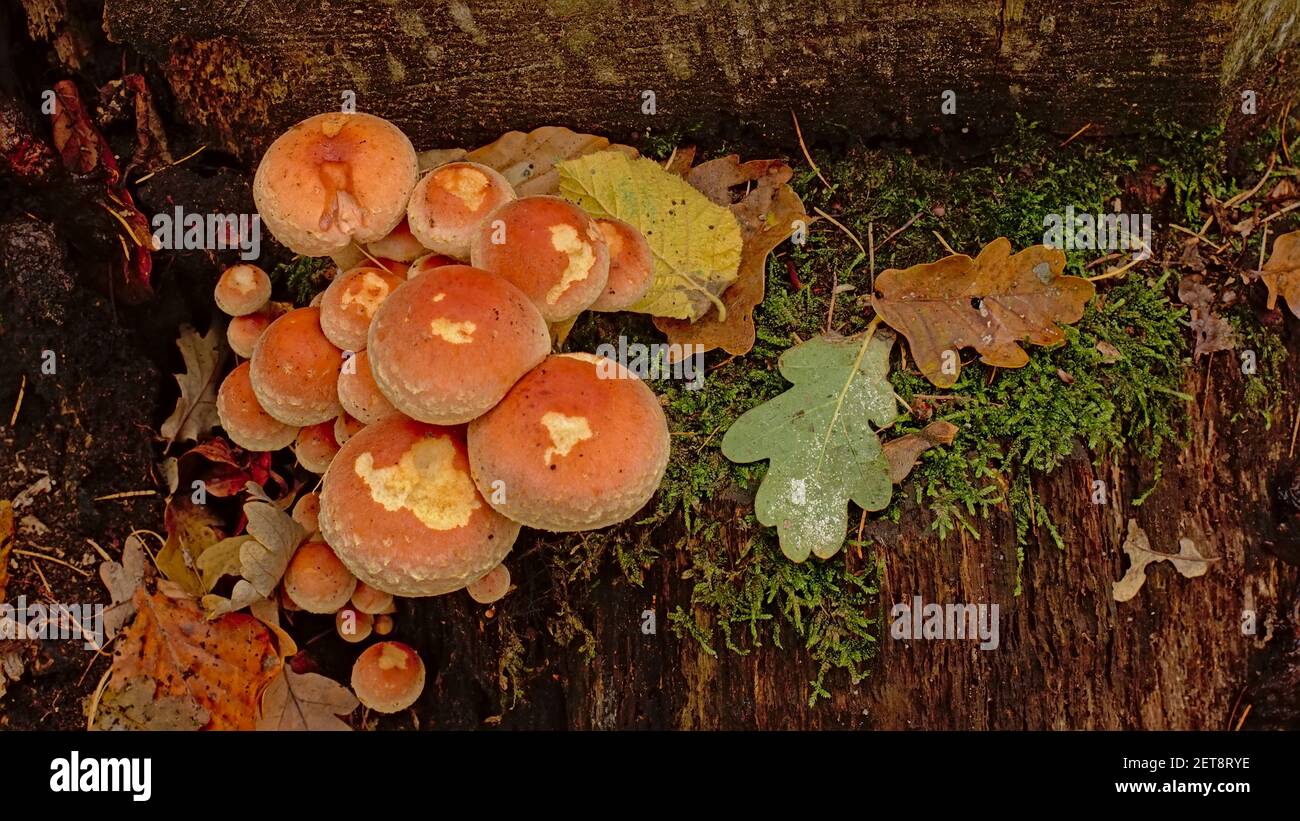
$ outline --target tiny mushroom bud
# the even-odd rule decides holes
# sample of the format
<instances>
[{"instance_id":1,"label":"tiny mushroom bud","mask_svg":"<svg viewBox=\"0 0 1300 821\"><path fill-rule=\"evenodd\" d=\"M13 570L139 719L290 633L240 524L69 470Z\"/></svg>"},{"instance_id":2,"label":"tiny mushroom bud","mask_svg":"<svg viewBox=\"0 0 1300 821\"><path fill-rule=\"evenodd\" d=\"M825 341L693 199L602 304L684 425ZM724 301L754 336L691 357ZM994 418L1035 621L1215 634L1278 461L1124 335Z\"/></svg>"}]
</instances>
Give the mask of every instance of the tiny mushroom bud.
<instances>
[{"instance_id":1,"label":"tiny mushroom bud","mask_svg":"<svg viewBox=\"0 0 1300 821\"><path fill-rule=\"evenodd\" d=\"M403 596L429 596L452 592L478 579L502 561L517 537L520 526L490 508L471 480L463 435L456 429L433 426L395 415L363 429L343 446L322 479L320 522L321 533L347 567L363 582L381 591Z\"/></svg>"},{"instance_id":2,"label":"tiny mushroom bud","mask_svg":"<svg viewBox=\"0 0 1300 821\"><path fill-rule=\"evenodd\" d=\"M326 542L305 542L294 553L285 572L284 583L285 592L296 605L307 612L321 614L334 613L347 604L355 588L357 581Z\"/></svg>"},{"instance_id":3,"label":"tiny mushroom bud","mask_svg":"<svg viewBox=\"0 0 1300 821\"><path fill-rule=\"evenodd\" d=\"M352 362L340 372L337 387L338 397L343 410L363 424L372 424L398 412L391 402L382 393L375 382L371 369L368 351L363 350L354 354Z\"/></svg>"},{"instance_id":4,"label":"tiny mushroom bud","mask_svg":"<svg viewBox=\"0 0 1300 821\"><path fill-rule=\"evenodd\" d=\"M300 497L292 509L292 518L306 531L309 536L318 532L319 493L309 492Z\"/></svg>"},{"instance_id":5,"label":"tiny mushroom bud","mask_svg":"<svg viewBox=\"0 0 1300 821\"><path fill-rule=\"evenodd\" d=\"M368 245L366 249L372 257L388 259L404 263L409 263L416 259L429 253L430 249L421 244L411 231L407 221L405 218L385 237Z\"/></svg>"},{"instance_id":6,"label":"tiny mushroom bud","mask_svg":"<svg viewBox=\"0 0 1300 821\"><path fill-rule=\"evenodd\" d=\"M406 276L407 280L420 274L439 267L462 264L459 261L448 256L430 253L420 257L410 263Z\"/></svg>"},{"instance_id":7,"label":"tiny mushroom bud","mask_svg":"<svg viewBox=\"0 0 1300 821\"><path fill-rule=\"evenodd\" d=\"M350 643L359 643L369 637L372 631L373 623L373 616L362 612L352 607L344 607L338 611L335 618L336 630L342 639Z\"/></svg>"},{"instance_id":8,"label":"tiny mushroom bud","mask_svg":"<svg viewBox=\"0 0 1300 821\"><path fill-rule=\"evenodd\" d=\"M474 480L494 508L514 521L538 529L563 532L601 528L628 519L650 500L664 475L669 455L669 435L664 413L653 392L641 380L611 360L589 354L554 355L521 379L495 408L469 424L468 443Z\"/></svg>"},{"instance_id":9,"label":"tiny mushroom bud","mask_svg":"<svg viewBox=\"0 0 1300 821\"><path fill-rule=\"evenodd\" d=\"M488 218L497 208L517 198L507 179L494 169L471 162L453 162L441 166L426 174L416 185L407 207L407 216L411 231L422 245L436 252L461 260L468 260L473 237Z\"/></svg>"},{"instance_id":10,"label":"tiny mushroom bud","mask_svg":"<svg viewBox=\"0 0 1300 821\"><path fill-rule=\"evenodd\" d=\"M243 448L253 451L274 451L291 445L298 432L298 428L275 419L264 410L256 398L250 379L250 364L245 361L229 373L219 387L216 405L221 424L231 441Z\"/></svg>"},{"instance_id":11,"label":"tiny mushroom bud","mask_svg":"<svg viewBox=\"0 0 1300 821\"><path fill-rule=\"evenodd\" d=\"M399 411L414 419L440 425L461 424L477 417L497 403L516 380L545 357L550 348L549 332L540 314L521 291L502 278L466 265L443 266L406 280L378 309L370 330L368 347L371 371L378 387Z\"/></svg>"},{"instance_id":12,"label":"tiny mushroom bud","mask_svg":"<svg viewBox=\"0 0 1300 821\"><path fill-rule=\"evenodd\" d=\"M425 667L415 650L407 645L392 640L373 644L359 655L352 670L351 683L358 700L367 707L380 713L397 713L413 705L423 691L425 680Z\"/></svg>"},{"instance_id":13,"label":"tiny mushroom bud","mask_svg":"<svg viewBox=\"0 0 1300 821\"><path fill-rule=\"evenodd\" d=\"M256 343L268 326L284 312L273 302L265 308L254 313L232 318L227 329L227 341L234 353L245 360L251 358Z\"/></svg>"},{"instance_id":14,"label":"tiny mushroom bud","mask_svg":"<svg viewBox=\"0 0 1300 821\"><path fill-rule=\"evenodd\" d=\"M351 603L358 611L372 615L388 614L395 611L394 599L391 594L376 589L363 582L359 582L353 593Z\"/></svg>"},{"instance_id":15,"label":"tiny mushroom bud","mask_svg":"<svg viewBox=\"0 0 1300 821\"><path fill-rule=\"evenodd\" d=\"M380 240L391 232L402 219L408 199L417 179L418 161L410 141L398 128L384 119L367 114L335 112L309 117L276 139L264 155L254 177L253 194L260 216L275 237L294 252L310 256L332 255L348 248L354 241L363 244Z\"/></svg>"},{"instance_id":16,"label":"tiny mushroom bud","mask_svg":"<svg viewBox=\"0 0 1300 821\"><path fill-rule=\"evenodd\" d=\"M264 409L274 417L287 424L302 426L331 420L341 412L337 394L337 380L343 353L324 336L319 323L320 309L301 308L290 311L272 322L259 339L253 351L250 374L254 390Z\"/></svg>"},{"instance_id":17,"label":"tiny mushroom bud","mask_svg":"<svg viewBox=\"0 0 1300 821\"><path fill-rule=\"evenodd\" d=\"M334 425L334 430L335 440L339 443L340 447L344 444L354 435L367 426L359 420L346 413L342 413L336 419Z\"/></svg>"},{"instance_id":18,"label":"tiny mushroom bud","mask_svg":"<svg viewBox=\"0 0 1300 821\"><path fill-rule=\"evenodd\" d=\"M367 265L353 269L335 278L324 292L320 307L320 326L330 342L344 350L360 351L366 347L368 330L372 319L380 304L400 285L405 281L403 277L380 268Z\"/></svg>"},{"instance_id":19,"label":"tiny mushroom bud","mask_svg":"<svg viewBox=\"0 0 1300 821\"><path fill-rule=\"evenodd\" d=\"M481 604L491 604L503 598L510 589L511 578L508 569L503 565L499 565L483 577L467 587L467 591L473 600Z\"/></svg>"},{"instance_id":20,"label":"tiny mushroom bud","mask_svg":"<svg viewBox=\"0 0 1300 821\"><path fill-rule=\"evenodd\" d=\"M313 473L320 474L324 472L339 449L334 434L334 421L330 420L300 429L294 448L295 454L303 468Z\"/></svg>"},{"instance_id":21,"label":"tiny mushroom bud","mask_svg":"<svg viewBox=\"0 0 1300 821\"><path fill-rule=\"evenodd\" d=\"M643 299L650 289L654 277L652 252L648 243L639 230L624 221L612 219L598 219L594 221L604 237L609 250L609 273L606 285L601 294L590 307L593 311L611 312L625 310Z\"/></svg>"},{"instance_id":22,"label":"tiny mushroom bud","mask_svg":"<svg viewBox=\"0 0 1300 821\"><path fill-rule=\"evenodd\" d=\"M385 636L392 632L394 625L393 618L387 614L379 614L374 617L373 625L374 633L380 636Z\"/></svg>"},{"instance_id":23,"label":"tiny mushroom bud","mask_svg":"<svg viewBox=\"0 0 1300 821\"><path fill-rule=\"evenodd\" d=\"M591 305L604 292L609 272L609 252L601 231L580 208L558 197L532 196L510 202L495 211L475 235L471 255L473 265L500 275L522 290L537 307L547 322L558 323L570 319Z\"/></svg>"},{"instance_id":24,"label":"tiny mushroom bud","mask_svg":"<svg viewBox=\"0 0 1300 821\"><path fill-rule=\"evenodd\" d=\"M220 277L215 288L215 298L218 308L230 316L237 317L254 313L265 307L271 296L271 282L269 276L259 267L249 264L238 264L226 269Z\"/></svg>"}]
</instances>

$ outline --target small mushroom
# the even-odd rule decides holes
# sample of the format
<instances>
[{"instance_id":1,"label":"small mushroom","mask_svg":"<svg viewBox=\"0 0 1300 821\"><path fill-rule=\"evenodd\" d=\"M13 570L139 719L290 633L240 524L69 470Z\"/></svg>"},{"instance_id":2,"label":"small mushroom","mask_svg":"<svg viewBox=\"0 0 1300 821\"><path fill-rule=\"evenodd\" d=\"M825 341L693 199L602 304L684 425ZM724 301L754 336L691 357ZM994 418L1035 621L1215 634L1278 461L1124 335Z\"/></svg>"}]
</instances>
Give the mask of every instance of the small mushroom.
<instances>
[{"instance_id":1,"label":"small mushroom","mask_svg":"<svg viewBox=\"0 0 1300 821\"><path fill-rule=\"evenodd\" d=\"M352 643L359 643L370 636L373 628L373 616L362 612L352 607L344 607L338 611L335 617L336 631L343 640Z\"/></svg>"},{"instance_id":2,"label":"small mushroom","mask_svg":"<svg viewBox=\"0 0 1300 821\"><path fill-rule=\"evenodd\" d=\"M320 310L315 308L301 308L290 311L272 322L258 340L252 355L250 373L253 387L260 403L267 412L284 423L300 426L311 425L334 419L341 411L337 395L337 380L343 353L325 337L319 322Z\"/></svg>"},{"instance_id":3,"label":"small mushroom","mask_svg":"<svg viewBox=\"0 0 1300 821\"><path fill-rule=\"evenodd\" d=\"M318 533L319 493L309 492L300 497L292 509L291 515L295 522L302 526L309 536Z\"/></svg>"},{"instance_id":4,"label":"small mushroom","mask_svg":"<svg viewBox=\"0 0 1300 821\"><path fill-rule=\"evenodd\" d=\"M390 614L381 614L374 617L373 625L374 633L379 636L385 636L391 633L394 627L394 621Z\"/></svg>"},{"instance_id":5,"label":"small mushroom","mask_svg":"<svg viewBox=\"0 0 1300 821\"><path fill-rule=\"evenodd\" d=\"M250 314L234 317L230 321L227 328L227 341L234 353L245 360L251 358L256 343L268 326L284 312L275 303L271 303L261 310Z\"/></svg>"},{"instance_id":6,"label":"small mushroom","mask_svg":"<svg viewBox=\"0 0 1300 821\"><path fill-rule=\"evenodd\" d=\"M430 249L420 243L411 231L407 219L403 218L393 230L385 237L368 245L366 249L371 256L395 261L403 263L409 263L416 259L429 253Z\"/></svg>"},{"instance_id":7,"label":"small mushroom","mask_svg":"<svg viewBox=\"0 0 1300 821\"><path fill-rule=\"evenodd\" d=\"M395 612L394 597L390 594L376 589L363 582L359 582L353 593L351 600L351 605L361 612L373 615L387 614Z\"/></svg>"},{"instance_id":8,"label":"small mushroom","mask_svg":"<svg viewBox=\"0 0 1300 821\"><path fill-rule=\"evenodd\" d=\"M503 598L510 589L511 578L508 569L503 565L499 565L481 578L467 586L467 590L471 598L476 602L482 604L491 604Z\"/></svg>"},{"instance_id":9,"label":"small mushroom","mask_svg":"<svg viewBox=\"0 0 1300 821\"><path fill-rule=\"evenodd\" d=\"M497 209L475 235L471 255L472 265L500 275L522 290L536 306L548 323L565 322L590 306L601 294L606 285L609 269L609 254L602 232L580 208L556 196L534 196L515 200Z\"/></svg>"},{"instance_id":10,"label":"small mushroom","mask_svg":"<svg viewBox=\"0 0 1300 821\"><path fill-rule=\"evenodd\" d=\"M490 167L470 162L452 162L432 170L417 183L407 207L407 216L411 231L421 244L437 253L468 262L473 237L488 218L497 208L517 198L508 181L498 172Z\"/></svg>"},{"instance_id":11,"label":"small mushroom","mask_svg":"<svg viewBox=\"0 0 1300 821\"><path fill-rule=\"evenodd\" d=\"M331 420L301 428L294 445L294 452L301 466L312 473L323 474L340 447L334 436L334 422Z\"/></svg>"},{"instance_id":12,"label":"small mushroom","mask_svg":"<svg viewBox=\"0 0 1300 821\"><path fill-rule=\"evenodd\" d=\"M255 175L252 193L263 221L279 241L297 253L312 256L325 256L341 252L354 242L364 244L380 240L393 231L404 215L406 204L418 178L418 160L409 139L392 123L369 114L332 112L307 118L276 139L265 153Z\"/></svg>"},{"instance_id":13,"label":"small mushroom","mask_svg":"<svg viewBox=\"0 0 1300 821\"><path fill-rule=\"evenodd\" d=\"M343 410L364 424L372 424L398 412L393 405L378 388L371 371L369 353L363 349L355 354L349 367L345 367L340 373L337 386L338 397Z\"/></svg>"},{"instance_id":14,"label":"small mushroom","mask_svg":"<svg viewBox=\"0 0 1300 821\"><path fill-rule=\"evenodd\" d=\"M459 261L448 256L430 253L420 257L411 262L406 273L406 278L409 279L433 269L445 266L462 264Z\"/></svg>"},{"instance_id":15,"label":"small mushroom","mask_svg":"<svg viewBox=\"0 0 1300 821\"><path fill-rule=\"evenodd\" d=\"M365 348L370 322L380 305L406 278L383 269L366 265L350 270L335 278L324 292L320 306L320 323L322 330L329 341L343 350L359 351Z\"/></svg>"},{"instance_id":16,"label":"small mushroom","mask_svg":"<svg viewBox=\"0 0 1300 821\"><path fill-rule=\"evenodd\" d=\"M401 596L429 596L452 592L478 579L502 561L517 537L520 526L490 508L471 480L463 435L458 430L425 424L395 415L365 428L343 445L322 480L319 523L323 537L356 577L378 590Z\"/></svg>"},{"instance_id":17,"label":"small mushroom","mask_svg":"<svg viewBox=\"0 0 1300 821\"><path fill-rule=\"evenodd\" d=\"M301 609L315 614L332 614L347 604L355 588L357 580L326 542L318 541L303 543L293 555L284 574L284 589L289 598Z\"/></svg>"},{"instance_id":18,"label":"small mushroom","mask_svg":"<svg viewBox=\"0 0 1300 821\"><path fill-rule=\"evenodd\" d=\"M365 427L365 424L345 412L339 415L336 419L334 425L334 430L335 440L339 443L340 447L344 444L354 435Z\"/></svg>"},{"instance_id":19,"label":"small mushroom","mask_svg":"<svg viewBox=\"0 0 1300 821\"><path fill-rule=\"evenodd\" d=\"M400 642L386 641L374 644L361 653L354 664L351 677L352 688L359 701L367 707L380 713L395 713L406 709L416 702L423 690L425 681L425 666L413 648Z\"/></svg>"},{"instance_id":20,"label":"small mushroom","mask_svg":"<svg viewBox=\"0 0 1300 821\"><path fill-rule=\"evenodd\" d=\"M237 445L251 451L274 451L291 445L298 433L298 428L275 419L264 410L256 398L250 379L250 363L244 362L231 371L223 381L218 391L216 406L221 424L229 438Z\"/></svg>"},{"instance_id":21,"label":"small mushroom","mask_svg":"<svg viewBox=\"0 0 1300 821\"><path fill-rule=\"evenodd\" d=\"M652 250L642 233L629 223L614 219L596 219L595 223L601 232L609 251L609 274L604 290L590 307L592 311L610 312L623 311L640 301L646 296L653 282L654 275Z\"/></svg>"},{"instance_id":22,"label":"small mushroom","mask_svg":"<svg viewBox=\"0 0 1300 821\"><path fill-rule=\"evenodd\" d=\"M550 348L549 334L542 317L521 291L504 279L467 265L442 266L408 279L381 304L371 325L368 348L371 372L379 389L398 410L414 419L440 425L460 424L475 418L496 404L516 380L545 357Z\"/></svg>"},{"instance_id":23,"label":"small mushroom","mask_svg":"<svg viewBox=\"0 0 1300 821\"><path fill-rule=\"evenodd\" d=\"M665 415L653 392L641 380L611 360L589 354L554 355L521 379L497 406L468 426L468 444L474 481L494 508L512 520L537 529L562 532L602 528L629 518L650 500L664 475L669 455L669 436Z\"/></svg>"},{"instance_id":24,"label":"small mushroom","mask_svg":"<svg viewBox=\"0 0 1300 821\"><path fill-rule=\"evenodd\" d=\"M226 269L218 280L214 293L216 304L221 311L233 317L237 317L255 313L265 307L270 299L272 286L269 276L260 267L250 264L237 264Z\"/></svg>"}]
</instances>

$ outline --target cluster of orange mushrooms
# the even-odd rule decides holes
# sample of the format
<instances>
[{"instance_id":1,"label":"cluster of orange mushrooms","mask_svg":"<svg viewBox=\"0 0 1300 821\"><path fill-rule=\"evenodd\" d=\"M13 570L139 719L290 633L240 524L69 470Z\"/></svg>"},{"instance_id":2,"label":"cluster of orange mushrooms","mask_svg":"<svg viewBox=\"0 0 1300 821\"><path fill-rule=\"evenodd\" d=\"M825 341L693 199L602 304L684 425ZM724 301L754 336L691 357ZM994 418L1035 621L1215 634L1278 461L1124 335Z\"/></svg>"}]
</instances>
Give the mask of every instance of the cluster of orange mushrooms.
<instances>
[{"instance_id":1,"label":"cluster of orange mushrooms","mask_svg":"<svg viewBox=\"0 0 1300 821\"><path fill-rule=\"evenodd\" d=\"M315 613L335 613L342 636L355 642L391 628L392 596L433 596L466 588L476 601L490 604L510 590L510 575L502 564L523 526L559 533L600 528L628 519L648 502L662 479L670 453L666 420L654 392L619 364L588 354L553 354L549 325L567 322L584 310L619 311L643 298L654 277L651 250L636 227L614 220L596 220L558 196L519 196L501 172L473 162L453 162L422 171L411 141L393 124L372 115L333 113L308 118L276 139L255 173L254 196L262 220L279 241L300 255L332 257L337 266L330 285L307 307L287 309L271 302L271 281L263 270L245 263L225 270L215 289L218 308L232 316L227 340L242 361L226 376L217 396L221 423L230 439L248 450L271 451L292 446L302 468L323 475L319 491L298 499L293 514L311 535L292 557L283 583L291 605ZM412 705L423 687L424 666L410 646L386 640L366 649L355 664L352 683L359 700L373 709L393 713Z\"/></svg>"}]
</instances>

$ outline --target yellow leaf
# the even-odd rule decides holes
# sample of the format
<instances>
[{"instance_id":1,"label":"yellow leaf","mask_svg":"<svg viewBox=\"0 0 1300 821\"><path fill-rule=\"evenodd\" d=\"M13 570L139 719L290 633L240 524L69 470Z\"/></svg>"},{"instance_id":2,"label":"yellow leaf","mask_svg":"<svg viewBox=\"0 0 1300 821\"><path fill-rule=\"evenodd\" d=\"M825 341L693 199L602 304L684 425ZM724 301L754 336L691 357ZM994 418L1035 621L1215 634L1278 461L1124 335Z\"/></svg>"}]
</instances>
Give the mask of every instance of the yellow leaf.
<instances>
[{"instance_id":1,"label":"yellow leaf","mask_svg":"<svg viewBox=\"0 0 1300 821\"><path fill-rule=\"evenodd\" d=\"M647 296L630 311L694 321L716 306L723 310L719 295L738 277L743 242L739 222L729 209L715 204L684 180L646 159L633 159L614 151L604 151L559 164L560 194L597 218L611 217L628 222L643 233L654 255L654 280Z\"/></svg>"}]
</instances>

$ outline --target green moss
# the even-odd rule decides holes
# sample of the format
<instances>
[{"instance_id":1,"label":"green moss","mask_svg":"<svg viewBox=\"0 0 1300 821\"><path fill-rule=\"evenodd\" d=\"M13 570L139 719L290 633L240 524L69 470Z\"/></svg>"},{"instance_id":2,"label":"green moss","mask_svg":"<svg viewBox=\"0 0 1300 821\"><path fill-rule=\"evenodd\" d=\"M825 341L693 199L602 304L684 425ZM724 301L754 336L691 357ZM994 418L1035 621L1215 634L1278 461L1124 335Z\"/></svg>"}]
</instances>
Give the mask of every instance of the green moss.
<instances>
[{"instance_id":1,"label":"green moss","mask_svg":"<svg viewBox=\"0 0 1300 821\"><path fill-rule=\"evenodd\" d=\"M1227 314L1226 319L1233 327L1237 340L1236 356L1244 380L1239 406L1230 419L1235 423L1252 415L1258 416L1269 429L1281 410L1286 393L1284 386L1283 370L1288 354L1286 347L1278 333L1259 324L1248 308L1240 307Z\"/></svg>"},{"instance_id":2,"label":"green moss","mask_svg":"<svg viewBox=\"0 0 1300 821\"><path fill-rule=\"evenodd\" d=\"M270 273L273 287L278 294L284 294L297 305L306 305L314 296L329 284L325 273L334 265L329 258L318 258L298 256L290 262L276 265Z\"/></svg>"}]
</instances>

